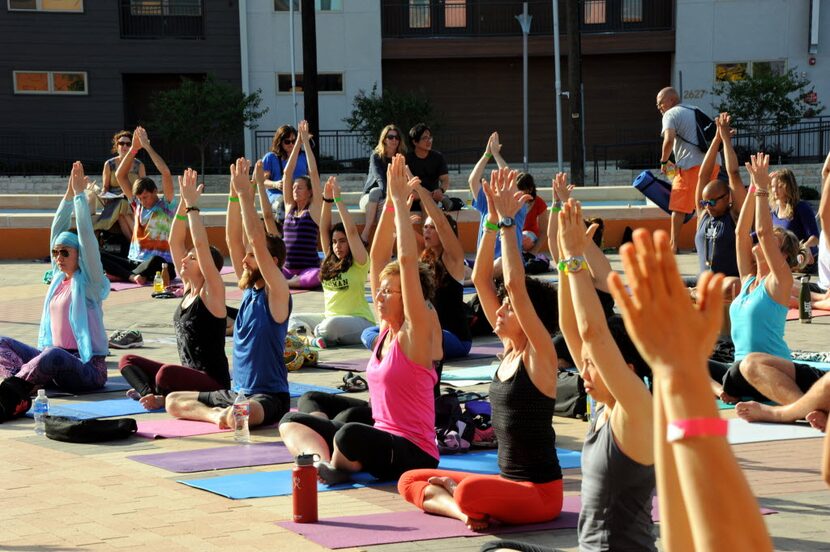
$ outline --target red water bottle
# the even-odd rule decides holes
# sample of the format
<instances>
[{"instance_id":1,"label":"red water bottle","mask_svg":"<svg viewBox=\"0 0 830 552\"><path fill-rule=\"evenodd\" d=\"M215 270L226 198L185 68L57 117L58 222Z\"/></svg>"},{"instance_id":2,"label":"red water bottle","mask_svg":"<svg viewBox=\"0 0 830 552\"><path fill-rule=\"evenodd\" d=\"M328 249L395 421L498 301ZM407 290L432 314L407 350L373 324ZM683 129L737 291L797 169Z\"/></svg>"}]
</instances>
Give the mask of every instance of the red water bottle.
<instances>
[{"instance_id":1,"label":"red water bottle","mask_svg":"<svg viewBox=\"0 0 830 552\"><path fill-rule=\"evenodd\" d=\"M317 469L314 465L315 460L319 460L319 456L315 454L301 454L296 457L295 465L292 472L293 521L299 523L312 523L318 521L317 491Z\"/></svg>"}]
</instances>

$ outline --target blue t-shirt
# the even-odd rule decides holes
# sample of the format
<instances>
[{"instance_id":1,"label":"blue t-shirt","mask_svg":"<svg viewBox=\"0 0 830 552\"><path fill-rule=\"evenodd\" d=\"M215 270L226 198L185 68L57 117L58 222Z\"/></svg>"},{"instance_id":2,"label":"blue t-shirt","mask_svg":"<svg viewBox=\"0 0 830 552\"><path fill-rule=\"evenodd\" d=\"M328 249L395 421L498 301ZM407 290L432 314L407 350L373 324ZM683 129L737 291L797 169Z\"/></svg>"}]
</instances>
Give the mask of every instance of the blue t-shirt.
<instances>
[{"instance_id":1,"label":"blue t-shirt","mask_svg":"<svg viewBox=\"0 0 830 552\"><path fill-rule=\"evenodd\" d=\"M783 338L788 307L776 302L767 292L763 280L749 293L748 288L756 278L754 276L747 279L738 295L730 306L731 334L735 349L734 355L735 361L739 361L752 352L764 353L791 361L791 352Z\"/></svg>"},{"instance_id":2,"label":"blue t-shirt","mask_svg":"<svg viewBox=\"0 0 830 552\"><path fill-rule=\"evenodd\" d=\"M268 152L263 159L263 166L264 170L270 172L269 180L277 181L283 179L284 170L288 160L282 161L274 152ZM305 151L300 151L294 171L294 178L301 176L308 176L308 165ZM272 188L267 188L266 192L270 201L280 198L283 192ZM282 190L286 190L285 182ZM287 189L290 190L290 184Z\"/></svg>"},{"instance_id":3,"label":"blue t-shirt","mask_svg":"<svg viewBox=\"0 0 830 552\"><path fill-rule=\"evenodd\" d=\"M699 222L695 238L695 242L699 263L699 269L701 273L707 270L724 274L728 276L739 276L737 261L735 234L735 222L730 211L715 219L709 213L704 211Z\"/></svg>"},{"instance_id":4,"label":"blue t-shirt","mask_svg":"<svg viewBox=\"0 0 830 552\"><path fill-rule=\"evenodd\" d=\"M473 201L472 206L481 213L480 223L477 242L477 248L480 243L485 229L484 223L488 214L488 206L486 196L482 188L479 188L478 194ZM521 252L522 230L528 210L528 205L524 204L514 218L514 225L519 246ZM500 258L501 254L501 239L496 239L494 258Z\"/></svg>"},{"instance_id":5,"label":"blue t-shirt","mask_svg":"<svg viewBox=\"0 0 830 552\"><path fill-rule=\"evenodd\" d=\"M776 211L772 211L772 221L774 226L778 226L784 228L793 232L798 238L802 242L806 240L811 236L819 236L818 226L816 220L816 215L811 206L806 201L799 201L795 207L792 219L782 219L778 217ZM818 248L815 246L810 249L815 258L818 254Z\"/></svg>"},{"instance_id":6,"label":"blue t-shirt","mask_svg":"<svg viewBox=\"0 0 830 552\"><path fill-rule=\"evenodd\" d=\"M265 288L259 289L249 288L244 291L243 297L235 323L233 343L233 391L242 392L248 395L260 393L271 394L288 392L287 371L284 360L284 346L288 323L288 316L285 322L278 324L271 315ZM289 315L293 307L289 297Z\"/></svg>"}]
</instances>

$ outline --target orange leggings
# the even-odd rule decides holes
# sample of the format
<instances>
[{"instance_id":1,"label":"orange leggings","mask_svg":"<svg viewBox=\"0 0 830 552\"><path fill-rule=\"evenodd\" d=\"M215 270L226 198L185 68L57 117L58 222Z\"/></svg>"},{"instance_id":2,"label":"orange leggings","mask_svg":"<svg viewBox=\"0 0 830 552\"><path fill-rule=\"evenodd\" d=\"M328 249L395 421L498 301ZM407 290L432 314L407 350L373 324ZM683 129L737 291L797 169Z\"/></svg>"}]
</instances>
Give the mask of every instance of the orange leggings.
<instances>
[{"instance_id":1,"label":"orange leggings","mask_svg":"<svg viewBox=\"0 0 830 552\"><path fill-rule=\"evenodd\" d=\"M425 490L429 484L428 479L434 476L449 477L458 484L453 497L463 513L474 519L492 518L503 523L515 525L544 522L556 518L561 512L563 501L563 483L561 479L545 483L537 483L510 480L497 475L485 475L445 470L418 469L405 472L398 481L398 492L409 502L423 509Z\"/></svg>"}]
</instances>

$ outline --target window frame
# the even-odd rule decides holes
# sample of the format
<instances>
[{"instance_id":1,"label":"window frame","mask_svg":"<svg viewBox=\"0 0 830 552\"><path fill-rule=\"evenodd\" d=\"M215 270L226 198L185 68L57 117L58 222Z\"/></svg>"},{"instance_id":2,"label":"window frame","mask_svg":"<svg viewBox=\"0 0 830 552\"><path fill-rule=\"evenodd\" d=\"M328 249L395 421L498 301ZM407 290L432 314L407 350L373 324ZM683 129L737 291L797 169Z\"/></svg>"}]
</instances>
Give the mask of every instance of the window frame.
<instances>
[{"instance_id":1,"label":"window frame","mask_svg":"<svg viewBox=\"0 0 830 552\"><path fill-rule=\"evenodd\" d=\"M323 75L339 75L341 80L342 88L338 91L329 91L318 90L318 94L323 95L344 95L346 92L346 76L344 72L330 71L326 71L324 72L318 72L318 78ZM292 95L292 90L284 91L280 91L279 79L282 74L290 78L291 74L290 72L275 72L276 95ZM295 74L298 81L305 73L299 72ZM297 90L296 94L302 94L305 90Z\"/></svg>"},{"instance_id":2,"label":"window frame","mask_svg":"<svg viewBox=\"0 0 830 552\"><path fill-rule=\"evenodd\" d=\"M718 79L718 66L725 65L745 65L744 76L753 78L756 64L766 63L769 64L779 63L783 64L782 74L786 74L788 70L788 60L786 59L771 59L731 61L718 61L714 62L713 71L713 78L715 83L722 82L735 82L742 79L731 80L727 79Z\"/></svg>"},{"instance_id":3,"label":"window frame","mask_svg":"<svg viewBox=\"0 0 830 552\"><path fill-rule=\"evenodd\" d=\"M46 70L12 70L13 95L40 95L63 96L85 96L89 95L89 80L87 71L57 70L50 71ZM84 91L56 91L54 85L54 74L79 74L83 75L84 85ZM47 74L48 90L18 90L17 74Z\"/></svg>"},{"instance_id":4,"label":"window frame","mask_svg":"<svg viewBox=\"0 0 830 552\"><path fill-rule=\"evenodd\" d=\"M46 10L42 8L43 0L35 0L35 9L19 8L15 8L11 7L12 0L7 0L7 11L11 12L34 13L53 13L76 14L81 14L85 13L85 7L84 0L79 0L81 5L79 10Z\"/></svg>"},{"instance_id":5,"label":"window frame","mask_svg":"<svg viewBox=\"0 0 830 552\"><path fill-rule=\"evenodd\" d=\"M335 9L325 10L317 8L317 5L320 0L315 0L315 13L320 14L328 14L343 13L343 5L345 0L334 0L339 1L340 9ZM274 2L272 11L275 13L286 14L290 13L291 9L282 9L278 10L276 7L276 2ZM301 8L302 4L300 0L296 0L297 4L297 8L293 11L296 13L301 13ZM287 0L287 2L291 2L295 0Z\"/></svg>"}]
</instances>

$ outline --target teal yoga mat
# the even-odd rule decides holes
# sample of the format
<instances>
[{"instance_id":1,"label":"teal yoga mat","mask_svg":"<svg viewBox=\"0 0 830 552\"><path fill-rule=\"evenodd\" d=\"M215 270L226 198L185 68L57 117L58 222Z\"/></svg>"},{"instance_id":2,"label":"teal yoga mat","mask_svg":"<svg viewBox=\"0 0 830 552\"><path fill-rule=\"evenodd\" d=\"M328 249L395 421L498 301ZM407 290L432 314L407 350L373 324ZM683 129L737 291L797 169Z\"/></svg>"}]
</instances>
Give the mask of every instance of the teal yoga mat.
<instances>
[{"instance_id":1,"label":"teal yoga mat","mask_svg":"<svg viewBox=\"0 0 830 552\"><path fill-rule=\"evenodd\" d=\"M58 405L50 403L49 414L53 416L63 416L76 419L87 419L144 414L150 412L163 412L163 409L148 411L142 406L140 402L127 398L111 399L100 401L92 401L76 402ZM26 415L33 418L33 413L31 409Z\"/></svg>"},{"instance_id":2,"label":"teal yoga mat","mask_svg":"<svg viewBox=\"0 0 830 552\"><path fill-rule=\"evenodd\" d=\"M292 470L277 471L230 475L203 479L183 480L177 481L194 488L214 493L234 500L278 496L287 496L292 494ZM394 481L379 481L367 473L356 473L353 482L330 486L318 483L318 492L322 492L360 488L372 485L394 485Z\"/></svg>"},{"instance_id":3,"label":"teal yoga mat","mask_svg":"<svg viewBox=\"0 0 830 552\"><path fill-rule=\"evenodd\" d=\"M476 451L463 454L441 456L438 468L457 471L462 471L483 474L495 474L499 473L497 458L497 450ZM561 469L577 468L581 467L581 452L557 448L557 455Z\"/></svg>"},{"instance_id":4,"label":"teal yoga mat","mask_svg":"<svg viewBox=\"0 0 830 552\"><path fill-rule=\"evenodd\" d=\"M464 380L470 380L491 381L498 367L497 363L481 365L458 369L446 370L442 373L441 381Z\"/></svg>"},{"instance_id":5,"label":"teal yoga mat","mask_svg":"<svg viewBox=\"0 0 830 552\"><path fill-rule=\"evenodd\" d=\"M816 368L823 371L830 371L830 362L802 361L804 360L794 360L793 362L801 364L806 364Z\"/></svg>"},{"instance_id":6,"label":"teal yoga mat","mask_svg":"<svg viewBox=\"0 0 830 552\"><path fill-rule=\"evenodd\" d=\"M344 392L340 389L314 385L297 383L295 382L289 382L289 392L291 397L299 397L309 391L319 391L331 394L339 394Z\"/></svg>"}]
</instances>

